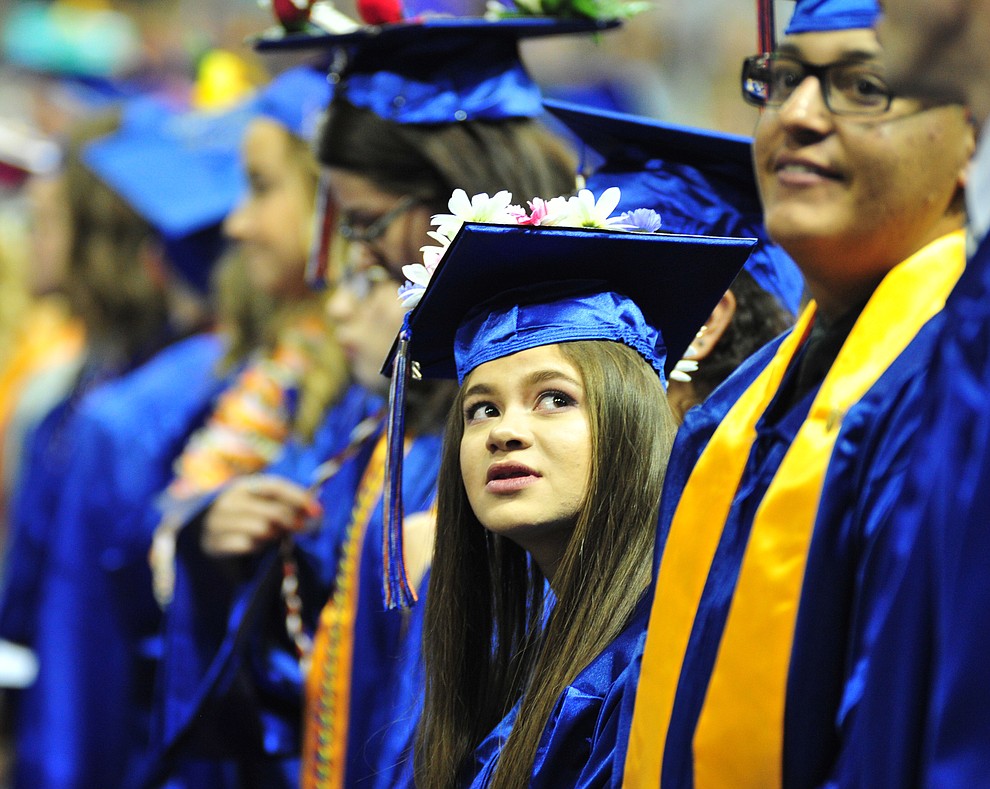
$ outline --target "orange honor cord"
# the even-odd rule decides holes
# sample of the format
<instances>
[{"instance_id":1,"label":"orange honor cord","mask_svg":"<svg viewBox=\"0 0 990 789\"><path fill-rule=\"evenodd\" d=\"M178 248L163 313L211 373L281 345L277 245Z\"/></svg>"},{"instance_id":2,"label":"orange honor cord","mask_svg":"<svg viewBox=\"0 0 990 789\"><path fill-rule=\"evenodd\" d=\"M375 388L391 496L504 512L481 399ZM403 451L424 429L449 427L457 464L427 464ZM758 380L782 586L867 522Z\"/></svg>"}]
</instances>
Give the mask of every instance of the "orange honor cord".
<instances>
[{"instance_id":1,"label":"orange honor cord","mask_svg":"<svg viewBox=\"0 0 990 789\"><path fill-rule=\"evenodd\" d=\"M357 614L360 561L368 525L382 497L384 486L386 443L383 435L378 441L360 484L337 573L335 587L331 597L322 610L315 638L312 663L306 682L306 706L304 726L304 745L301 786L305 789L341 789L344 785L355 623Z\"/></svg>"}]
</instances>

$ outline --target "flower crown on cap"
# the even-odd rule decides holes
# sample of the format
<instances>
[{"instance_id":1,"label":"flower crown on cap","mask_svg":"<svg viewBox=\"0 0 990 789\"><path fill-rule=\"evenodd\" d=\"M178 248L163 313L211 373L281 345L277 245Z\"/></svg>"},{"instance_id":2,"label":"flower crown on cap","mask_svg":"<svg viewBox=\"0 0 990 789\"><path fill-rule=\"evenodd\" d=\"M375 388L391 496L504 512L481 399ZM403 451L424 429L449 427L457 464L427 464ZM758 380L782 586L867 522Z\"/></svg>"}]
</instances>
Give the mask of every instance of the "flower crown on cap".
<instances>
[{"instance_id":1,"label":"flower crown on cap","mask_svg":"<svg viewBox=\"0 0 990 789\"><path fill-rule=\"evenodd\" d=\"M399 288L399 298L406 310L410 310L418 304L438 264L462 225L466 222L541 227L593 228L633 232L653 233L660 229L661 216L653 209L638 209L611 216L621 198L619 187L612 187L605 190L597 200L591 190L581 189L576 196L559 196L548 200L537 197L527 202L529 210L513 204L511 192L503 190L491 197L485 192L469 198L463 189L455 189L448 203L451 213L434 215L430 222L438 228L427 234L440 244L421 247L423 262L403 266L402 271L408 281Z\"/></svg>"},{"instance_id":2,"label":"flower crown on cap","mask_svg":"<svg viewBox=\"0 0 990 789\"><path fill-rule=\"evenodd\" d=\"M294 32L300 31L311 25L318 30L333 34L347 34L360 29L362 23L366 25L394 24L434 17L465 18L471 17L493 21L522 17L541 17L558 19L625 20L652 7L650 0L504 0L489 0L485 3L474 0L357 0L356 10L362 22L352 19L337 9L334 0L258 0L262 6L271 8L276 18L287 31Z\"/></svg>"},{"instance_id":3,"label":"flower crown on cap","mask_svg":"<svg viewBox=\"0 0 990 789\"><path fill-rule=\"evenodd\" d=\"M619 19L627 19L650 8L652 4L647 0L563 0L509 0L505 3L494 0L488 0L486 17L490 19L500 19L525 16L539 16L565 18L586 18L594 20Z\"/></svg>"},{"instance_id":4,"label":"flower crown on cap","mask_svg":"<svg viewBox=\"0 0 990 789\"><path fill-rule=\"evenodd\" d=\"M430 221L437 229L427 233L439 244L422 246L423 262L402 266L402 272L408 279L398 290L398 296L407 312L418 305L437 267L464 222L539 227L593 228L628 232L653 233L659 231L662 222L660 214L653 209L641 208L611 216L622 199L619 187L609 187L597 199L589 189L581 189L576 196L559 196L551 199L535 198L527 202L528 210L512 203L512 193L503 190L490 197L486 192L469 198L464 190L456 189L448 202L449 214L435 214ZM674 380L690 381L690 373L697 369L697 362L681 358L669 377Z\"/></svg>"}]
</instances>

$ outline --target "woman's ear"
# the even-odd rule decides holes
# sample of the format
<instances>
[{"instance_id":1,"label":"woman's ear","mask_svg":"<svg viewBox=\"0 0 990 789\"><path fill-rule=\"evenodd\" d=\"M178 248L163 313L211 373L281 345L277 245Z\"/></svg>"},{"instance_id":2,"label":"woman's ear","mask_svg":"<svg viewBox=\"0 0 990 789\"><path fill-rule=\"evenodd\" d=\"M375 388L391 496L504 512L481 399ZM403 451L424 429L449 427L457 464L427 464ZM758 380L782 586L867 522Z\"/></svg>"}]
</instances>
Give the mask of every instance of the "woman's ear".
<instances>
[{"instance_id":1,"label":"woman's ear","mask_svg":"<svg viewBox=\"0 0 990 789\"><path fill-rule=\"evenodd\" d=\"M699 331L686 352L683 358L697 361L705 359L716 345L733 319L736 309L737 301L732 291L728 289L722 297L707 320L704 326Z\"/></svg>"},{"instance_id":2,"label":"woman's ear","mask_svg":"<svg viewBox=\"0 0 990 789\"><path fill-rule=\"evenodd\" d=\"M138 263L145 274L158 290L164 291L168 286L171 276L163 245L156 240L148 239L141 243L138 253Z\"/></svg>"}]
</instances>

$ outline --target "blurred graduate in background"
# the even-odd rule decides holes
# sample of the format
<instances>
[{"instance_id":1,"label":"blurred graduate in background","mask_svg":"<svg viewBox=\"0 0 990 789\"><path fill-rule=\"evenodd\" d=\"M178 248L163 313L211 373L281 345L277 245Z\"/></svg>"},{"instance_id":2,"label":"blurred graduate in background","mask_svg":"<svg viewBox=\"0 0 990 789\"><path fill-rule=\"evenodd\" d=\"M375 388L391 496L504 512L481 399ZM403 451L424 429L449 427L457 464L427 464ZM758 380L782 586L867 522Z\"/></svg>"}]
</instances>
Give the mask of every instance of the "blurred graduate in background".
<instances>
[{"instance_id":1,"label":"blurred graduate in background","mask_svg":"<svg viewBox=\"0 0 990 789\"><path fill-rule=\"evenodd\" d=\"M15 783L27 786L111 784L118 780L131 753L130 743L146 735L147 724L134 714L133 694L148 693L132 659L145 632L126 617L141 606L140 590L128 589L127 535L130 512L118 520L90 520L94 503L114 502L143 472L141 434L167 444L177 413L200 407L216 385L217 340L209 334L175 343L214 324L206 287L212 267L223 249L219 224L239 193L243 179L237 167L237 148L246 116L242 113L223 118L185 116L154 99L137 99L119 115L94 120L67 159L65 184L69 198L71 237L67 285L70 300L86 328L86 349L67 396L28 435L12 512L13 531L0 619L4 637L35 649L41 666L37 681L18 702ZM126 396L116 398L111 380L126 375L169 345L172 375L139 377L171 391L143 413L144 433L128 432ZM106 433L125 437L126 452L107 452L106 442L99 442L101 424ZM124 578L121 590L110 580Z\"/></svg>"}]
</instances>

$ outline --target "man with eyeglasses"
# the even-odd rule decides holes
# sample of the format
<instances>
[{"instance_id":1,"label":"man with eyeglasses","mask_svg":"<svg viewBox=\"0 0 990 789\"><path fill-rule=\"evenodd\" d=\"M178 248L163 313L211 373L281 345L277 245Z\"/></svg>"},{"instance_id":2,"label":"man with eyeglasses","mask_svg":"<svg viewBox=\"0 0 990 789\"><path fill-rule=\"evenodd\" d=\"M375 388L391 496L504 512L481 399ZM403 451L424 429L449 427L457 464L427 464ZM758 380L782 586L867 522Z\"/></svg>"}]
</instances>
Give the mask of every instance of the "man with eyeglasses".
<instances>
[{"instance_id":1,"label":"man with eyeglasses","mask_svg":"<svg viewBox=\"0 0 990 789\"><path fill-rule=\"evenodd\" d=\"M858 754L863 773L899 787L990 787L990 683L986 666L990 652L990 333L990 47L990 1L884 0L884 17L878 27L890 84L936 100L965 101L982 134L966 187L970 256L966 270L946 303L944 327L936 346L920 422L903 491L888 528L898 534L907 557L892 604L877 637L856 725L866 738L883 731L870 752Z\"/></svg>"},{"instance_id":2,"label":"man with eyeglasses","mask_svg":"<svg viewBox=\"0 0 990 789\"><path fill-rule=\"evenodd\" d=\"M847 772L847 752L877 619L886 607L889 580L896 576L896 535L883 528L884 516L899 497L910 436L918 429L920 400L944 302L964 267L963 188L973 141L963 108L908 99L890 91L885 78L873 25L879 12L873 0L800 0L778 50L747 59L742 76L743 98L763 109L754 137L753 159L768 231L801 268L812 300L792 332L763 349L685 419L670 461L661 505L653 607L628 745L625 787L766 787L873 786L868 777Z\"/></svg>"}]
</instances>

